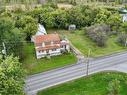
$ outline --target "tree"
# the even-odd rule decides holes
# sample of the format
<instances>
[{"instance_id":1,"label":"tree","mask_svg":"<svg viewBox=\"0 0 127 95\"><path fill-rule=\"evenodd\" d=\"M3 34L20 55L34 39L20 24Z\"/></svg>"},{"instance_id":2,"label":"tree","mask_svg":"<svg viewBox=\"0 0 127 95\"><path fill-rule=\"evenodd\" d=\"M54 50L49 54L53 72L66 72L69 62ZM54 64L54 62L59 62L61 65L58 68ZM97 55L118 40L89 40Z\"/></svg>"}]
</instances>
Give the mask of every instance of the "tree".
<instances>
[{"instance_id":1,"label":"tree","mask_svg":"<svg viewBox=\"0 0 127 95\"><path fill-rule=\"evenodd\" d=\"M110 27L104 24L100 25L94 25L90 27L86 28L86 31L88 32L86 32L89 37L95 42L96 42L97 45L101 47L105 46L107 41L107 35L108 35L110 31Z\"/></svg>"},{"instance_id":2,"label":"tree","mask_svg":"<svg viewBox=\"0 0 127 95\"><path fill-rule=\"evenodd\" d=\"M107 36L104 32L98 31L96 37L96 42L98 46L102 47L106 45L107 37Z\"/></svg>"},{"instance_id":3,"label":"tree","mask_svg":"<svg viewBox=\"0 0 127 95\"><path fill-rule=\"evenodd\" d=\"M122 24L121 22L120 32L122 32L127 33L127 22L123 22Z\"/></svg>"},{"instance_id":4,"label":"tree","mask_svg":"<svg viewBox=\"0 0 127 95\"><path fill-rule=\"evenodd\" d=\"M53 15L54 21L54 27L57 28L66 28L67 26L67 14L65 10L59 10L59 9L51 13L52 17Z\"/></svg>"},{"instance_id":5,"label":"tree","mask_svg":"<svg viewBox=\"0 0 127 95\"><path fill-rule=\"evenodd\" d=\"M37 28L38 24L36 20L30 16L26 16L22 17L18 20L16 22L16 27L20 29L22 32L23 30L23 34L24 32L26 36L26 40L29 41L31 40L31 36L37 32Z\"/></svg>"},{"instance_id":6,"label":"tree","mask_svg":"<svg viewBox=\"0 0 127 95\"><path fill-rule=\"evenodd\" d=\"M22 46L23 42L22 44L23 39L23 35L22 37L20 30L16 28L15 29L14 23L11 18L6 18L8 17L4 18L0 18L0 44L2 45L3 42L5 42L7 53L9 55L13 53L14 55L19 56L20 56L21 59L22 53L18 51L22 51ZM1 47L0 47L1 49L3 48Z\"/></svg>"},{"instance_id":7,"label":"tree","mask_svg":"<svg viewBox=\"0 0 127 95\"><path fill-rule=\"evenodd\" d=\"M127 34L123 33L120 33L118 36L117 41L119 44L125 46L126 44L127 38Z\"/></svg>"},{"instance_id":8,"label":"tree","mask_svg":"<svg viewBox=\"0 0 127 95\"><path fill-rule=\"evenodd\" d=\"M81 8L79 7L73 7L75 8L71 8L71 9L67 11L68 16L67 14L67 19L69 24L74 24L78 27L76 28L79 28L87 26L88 18L88 16L85 16L82 12Z\"/></svg>"},{"instance_id":9,"label":"tree","mask_svg":"<svg viewBox=\"0 0 127 95\"><path fill-rule=\"evenodd\" d=\"M23 95L24 81L25 72L23 68L21 66L22 64L20 63L18 58L17 57L13 57L12 55L10 56L8 56L4 59L0 59L0 95Z\"/></svg>"},{"instance_id":10,"label":"tree","mask_svg":"<svg viewBox=\"0 0 127 95\"><path fill-rule=\"evenodd\" d=\"M46 12L48 13L41 14L40 17L40 23L46 27L47 28L53 28L54 27L55 19L53 17L52 12Z\"/></svg>"},{"instance_id":11,"label":"tree","mask_svg":"<svg viewBox=\"0 0 127 95\"><path fill-rule=\"evenodd\" d=\"M116 13L117 14L112 14L108 19L106 23L109 25L110 25L110 26L113 31L119 31L119 27L120 27L122 22L121 17L120 15Z\"/></svg>"},{"instance_id":12,"label":"tree","mask_svg":"<svg viewBox=\"0 0 127 95\"><path fill-rule=\"evenodd\" d=\"M92 24L92 23L96 17L98 11L96 11L98 10L85 5L81 5L81 7L80 5L81 11L85 18L86 18L84 22L85 22L86 26L91 26Z\"/></svg>"},{"instance_id":13,"label":"tree","mask_svg":"<svg viewBox=\"0 0 127 95\"><path fill-rule=\"evenodd\" d=\"M109 83L109 87L108 88L109 94L107 95L121 95L119 94L120 86L120 81L119 81L116 79L110 82Z\"/></svg>"},{"instance_id":14,"label":"tree","mask_svg":"<svg viewBox=\"0 0 127 95\"><path fill-rule=\"evenodd\" d=\"M110 17L111 13L111 12L106 9L99 9L95 19L94 20L94 24L98 23L99 24L107 22L107 19Z\"/></svg>"}]
</instances>

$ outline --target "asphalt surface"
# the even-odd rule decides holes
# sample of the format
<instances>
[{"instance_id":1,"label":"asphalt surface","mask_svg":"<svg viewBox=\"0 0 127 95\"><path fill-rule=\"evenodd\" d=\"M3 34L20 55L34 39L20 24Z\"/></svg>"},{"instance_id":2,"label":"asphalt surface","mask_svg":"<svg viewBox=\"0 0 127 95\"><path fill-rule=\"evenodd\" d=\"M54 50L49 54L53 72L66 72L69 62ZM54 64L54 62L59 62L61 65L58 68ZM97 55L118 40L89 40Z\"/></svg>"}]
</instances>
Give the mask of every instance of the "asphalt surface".
<instances>
[{"instance_id":1,"label":"asphalt surface","mask_svg":"<svg viewBox=\"0 0 127 95\"><path fill-rule=\"evenodd\" d=\"M25 91L27 94L28 95L36 95L37 92L44 89L60 84L65 82L70 81L75 79L80 78L87 75L87 66L86 62L87 63L85 59L82 59L78 61L77 64L71 65L61 68L57 69L42 73L34 75L28 77L25 82L26 82ZM122 53L116 54L109 56L108 56L101 58L93 60L92 59L89 63L88 70L89 74L97 73L98 72L108 70L113 70L127 73L127 52Z\"/></svg>"}]
</instances>

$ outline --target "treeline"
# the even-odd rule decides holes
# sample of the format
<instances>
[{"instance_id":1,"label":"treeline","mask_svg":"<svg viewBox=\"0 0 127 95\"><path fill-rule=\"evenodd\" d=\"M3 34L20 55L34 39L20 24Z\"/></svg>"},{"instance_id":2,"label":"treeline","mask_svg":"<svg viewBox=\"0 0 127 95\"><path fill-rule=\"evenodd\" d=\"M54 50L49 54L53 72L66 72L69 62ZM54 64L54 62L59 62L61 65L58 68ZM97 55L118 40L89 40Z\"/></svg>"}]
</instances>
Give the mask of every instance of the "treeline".
<instances>
[{"instance_id":1,"label":"treeline","mask_svg":"<svg viewBox=\"0 0 127 95\"><path fill-rule=\"evenodd\" d=\"M67 3L74 4L82 2L83 3L102 3L100 2L105 3L111 3L120 4L127 3L127 1L125 0L54 0L55 2L62 3ZM49 0L51 1L53 0Z\"/></svg>"},{"instance_id":2,"label":"treeline","mask_svg":"<svg viewBox=\"0 0 127 95\"><path fill-rule=\"evenodd\" d=\"M89 26L90 26L96 23L101 23L107 21L110 16L116 14L114 15L118 14L118 11L114 9L104 8L103 9L99 8L92 8L88 6L84 5L80 6L75 6L70 9L59 9L56 4L52 4L50 5L43 5L42 7L36 8L33 10L29 12L27 12L27 16L28 15L38 20L38 22L42 24L47 28L60 28L67 29L69 24L75 24L77 27L78 28Z\"/></svg>"},{"instance_id":3,"label":"treeline","mask_svg":"<svg viewBox=\"0 0 127 95\"><path fill-rule=\"evenodd\" d=\"M3 4L37 4L45 2L47 0L0 0L0 3Z\"/></svg>"},{"instance_id":4,"label":"treeline","mask_svg":"<svg viewBox=\"0 0 127 95\"><path fill-rule=\"evenodd\" d=\"M0 0L0 4L41 4L45 2L51 2L64 3L68 3L75 4L77 2L92 3L94 2L95 3L100 2L109 3L113 2L117 4L127 3L127 1L125 0Z\"/></svg>"}]
</instances>

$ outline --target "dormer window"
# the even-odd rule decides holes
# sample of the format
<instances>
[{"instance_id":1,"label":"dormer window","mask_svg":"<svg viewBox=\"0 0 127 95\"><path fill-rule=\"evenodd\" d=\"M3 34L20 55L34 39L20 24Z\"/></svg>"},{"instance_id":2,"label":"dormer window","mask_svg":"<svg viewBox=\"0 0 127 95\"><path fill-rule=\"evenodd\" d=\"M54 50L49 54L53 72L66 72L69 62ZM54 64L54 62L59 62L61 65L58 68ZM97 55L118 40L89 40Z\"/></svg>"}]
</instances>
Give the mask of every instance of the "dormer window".
<instances>
[{"instance_id":1,"label":"dormer window","mask_svg":"<svg viewBox=\"0 0 127 95\"><path fill-rule=\"evenodd\" d=\"M55 44L53 43L55 42L51 41L51 45Z\"/></svg>"},{"instance_id":2,"label":"dormer window","mask_svg":"<svg viewBox=\"0 0 127 95\"><path fill-rule=\"evenodd\" d=\"M43 47L45 47L45 43L43 41L42 46Z\"/></svg>"}]
</instances>

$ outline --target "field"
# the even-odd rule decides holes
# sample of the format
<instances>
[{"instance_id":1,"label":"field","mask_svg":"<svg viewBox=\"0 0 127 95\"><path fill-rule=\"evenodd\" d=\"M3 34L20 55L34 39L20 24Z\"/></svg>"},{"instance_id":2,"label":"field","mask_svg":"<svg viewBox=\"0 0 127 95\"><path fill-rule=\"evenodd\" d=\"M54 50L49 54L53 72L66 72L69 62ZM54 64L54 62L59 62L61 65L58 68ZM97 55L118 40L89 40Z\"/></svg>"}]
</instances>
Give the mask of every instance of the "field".
<instances>
[{"instance_id":1,"label":"field","mask_svg":"<svg viewBox=\"0 0 127 95\"><path fill-rule=\"evenodd\" d=\"M109 72L111 73L101 73L95 74L91 76L85 78L81 78L67 83L63 84L50 88L38 93L38 95L108 95L108 91L107 89L109 84L112 80L116 79L120 81L120 95L127 95L127 89L126 91L127 85L127 75L126 75L122 73L113 73Z\"/></svg>"},{"instance_id":2,"label":"field","mask_svg":"<svg viewBox=\"0 0 127 95\"><path fill-rule=\"evenodd\" d=\"M77 61L77 59L73 53L67 53L59 56L51 57L51 59L44 58L40 59L36 59L34 47L34 45L30 43L28 45L28 42L25 46L24 44L24 54L25 58L24 59L22 62L23 63L23 67L27 70L27 74L30 75L46 71L60 67L62 67L66 65L73 64Z\"/></svg>"},{"instance_id":3,"label":"field","mask_svg":"<svg viewBox=\"0 0 127 95\"><path fill-rule=\"evenodd\" d=\"M127 50L127 48L119 45L116 43L116 39L117 37L118 36L114 35L108 38L107 44L106 47L99 47L89 38L87 36L83 30L78 30L73 32L65 30L50 30L47 32L51 33L52 32L56 32L62 35L63 36L68 38L76 48L77 48L85 55L87 55L90 48L91 50L91 57L98 57L111 54Z\"/></svg>"}]
</instances>

